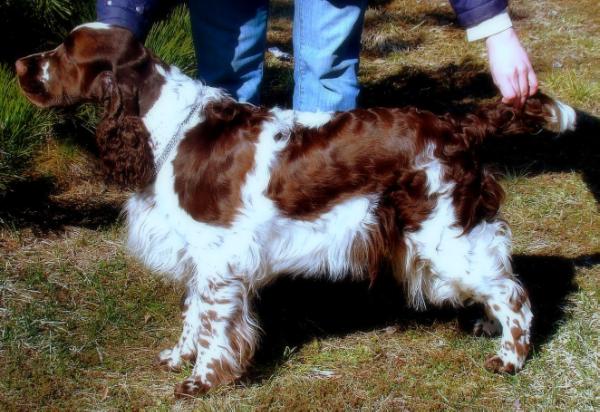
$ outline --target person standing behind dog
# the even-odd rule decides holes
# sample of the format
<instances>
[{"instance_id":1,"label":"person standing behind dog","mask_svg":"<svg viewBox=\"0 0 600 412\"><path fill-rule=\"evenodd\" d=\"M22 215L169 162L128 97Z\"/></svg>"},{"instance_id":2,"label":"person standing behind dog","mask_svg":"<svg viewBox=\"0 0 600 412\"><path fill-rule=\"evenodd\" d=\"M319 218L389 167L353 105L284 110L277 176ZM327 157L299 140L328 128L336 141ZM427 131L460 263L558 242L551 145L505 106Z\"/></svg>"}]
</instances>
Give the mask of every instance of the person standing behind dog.
<instances>
[{"instance_id":1,"label":"person standing behind dog","mask_svg":"<svg viewBox=\"0 0 600 412\"><path fill-rule=\"evenodd\" d=\"M360 42L367 0L294 0L293 44L295 61L294 73L293 109L301 111L341 111L355 108L359 92L358 73ZM211 86L224 89L239 101L258 104L263 71L268 15L268 0L224 0L214 1L190 0L189 5L199 78ZM506 103L520 108L528 97L537 91L537 78L529 59L514 30L507 10L508 0L449 0L461 25L466 27L468 41L486 39L491 74ZM152 14L160 0L97 0L96 5L98 21L123 27L132 31L139 40L143 41L150 27Z\"/></svg>"}]
</instances>

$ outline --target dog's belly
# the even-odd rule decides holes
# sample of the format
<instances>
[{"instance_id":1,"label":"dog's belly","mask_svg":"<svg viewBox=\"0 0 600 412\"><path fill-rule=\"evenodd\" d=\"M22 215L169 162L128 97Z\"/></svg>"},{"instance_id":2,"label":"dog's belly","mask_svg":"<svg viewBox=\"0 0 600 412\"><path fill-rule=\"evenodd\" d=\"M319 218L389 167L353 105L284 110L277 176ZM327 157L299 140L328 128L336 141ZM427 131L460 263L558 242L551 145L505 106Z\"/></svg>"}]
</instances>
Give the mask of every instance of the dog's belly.
<instances>
[{"instance_id":1,"label":"dog's belly","mask_svg":"<svg viewBox=\"0 0 600 412\"><path fill-rule=\"evenodd\" d=\"M360 277L364 275L364 268L351 256L354 246L359 246L356 242L368 242L371 227L377 223L374 213L377 203L377 195L369 195L348 199L314 220L298 220L281 217L276 217L264 243L266 258L269 263L270 273L288 273L306 276L327 276L334 281L346 276Z\"/></svg>"}]
</instances>

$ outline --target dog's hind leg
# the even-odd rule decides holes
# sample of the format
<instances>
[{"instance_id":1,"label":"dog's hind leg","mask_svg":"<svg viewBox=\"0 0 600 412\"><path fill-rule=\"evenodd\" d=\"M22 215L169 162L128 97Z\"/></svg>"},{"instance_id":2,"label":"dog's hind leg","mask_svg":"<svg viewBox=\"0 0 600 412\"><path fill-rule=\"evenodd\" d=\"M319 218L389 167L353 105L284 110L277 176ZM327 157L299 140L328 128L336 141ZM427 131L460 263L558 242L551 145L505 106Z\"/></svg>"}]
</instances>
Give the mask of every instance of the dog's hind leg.
<instances>
[{"instance_id":1,"label":"dog's hind leg","mask_svg":"<svg viewBox=\"0 0 600 412\"><path fill-rule=\"evenodd\" d=\"M243 278L232 276L207 281L192 297L198 301L199 312L196 313L200 327L194 338L194 343L197 351L195 364L191 376L175 387L175 397L182 397L198 395L216 386L234 381L244 373L249 365L254 354L258 338L258 327L252 316L250 308L250 294Z\"/></svg>"},{"instance_id":2,"label":"dog's hind leg","mask_svg":"<svg viewBox=\"0 0 600 412\"><path fill-rule=\"evenodd\" d=\"M476 298L484 303L502 326L501 346L496 355L489 358L485 364L486 368L495 372L515 373L522 368L529 352L530 342L530 328L533 315L530 308L530 304L527 293L513 277L509 272L502 277L495 279L489 279L489 282L481 285L481 291L476 294Z\"/></svg>"},{"instance_id":3,"label":"dog's hind leg","mask_svg":"<svg viewBox=\"0 0 600 412\"><path fill-rule=\"evenodd\" d=\"M484 304L486 313L498 322L501 327L501 345L497 354L486 361L486 368L495 372L515 373L522 368L529 352L530 342L530 329L533 316L527 292L523 288L514 276L510 259L511 232L505 222L499 220L489 223L482 223L473 229L467 236L471 246L469 255L470 273L463 278L459 284L472 294L472 299Z\"/></svg>"},{"instance_id":4,"label":"dog's hind leg","mask_svg":"<svg viewBox=\"0 0 600 412\"><path fill-rule=\"evenodd\" d=\"M473 334L476 336L486 336L490 337L499 335L502 331L502 326L499 322L491 312L490 308L485 304L483 308L484 310L483 317L476 320L473 326Z\"/></svg>"},{"instance_id":5,"label":"dog's hind leg","mask_svg":"<svg viewBox=\"0 0 600 412\"><path fill-rule=\"evenodd\" d=\"M423 226L425 232L417 233L411 237L411 248L415 249L413 267L416 274L409 282L409 297L418 306L419 302L427 301L437 305L448 304L460 306L469 301L474 301L483 304L487 313L497 321L501 327L501 344L497 354L486 361L486 368L498 372L514 373L522 368L529 351L532 315L528 295L513 275L510 259L510 250L511 236L509 228L503 221L498 220L493 222L479 224L466 235L451 226Z\"/></svg>"}]
</instances>

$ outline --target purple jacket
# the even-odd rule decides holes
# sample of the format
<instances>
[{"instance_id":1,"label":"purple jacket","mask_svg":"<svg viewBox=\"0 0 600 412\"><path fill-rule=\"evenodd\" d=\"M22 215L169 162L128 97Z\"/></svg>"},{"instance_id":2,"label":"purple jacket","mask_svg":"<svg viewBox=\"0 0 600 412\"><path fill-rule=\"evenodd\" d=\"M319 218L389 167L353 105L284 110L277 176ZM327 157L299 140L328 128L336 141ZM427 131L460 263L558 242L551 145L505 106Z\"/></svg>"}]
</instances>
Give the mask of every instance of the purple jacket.
<instances>
[{"instance_id":1,"label":"purple jacket","mask_svg":"<svg viewBox=\"0 0 600 412\"><path fill-rule=\"evenodd\" d=\"M152 17L157 5L165 0L96 0L97 17L98 21L115 25L127 28L133 32L139 39L144 39L147 34L152 22ZM467 28L474 26L504 11L508 6L508 0L450 0L450 3L457 15L459 23L463 26ZM204 1L202 0L191 0L194 1Z\"/></svg>"}]
</instances>

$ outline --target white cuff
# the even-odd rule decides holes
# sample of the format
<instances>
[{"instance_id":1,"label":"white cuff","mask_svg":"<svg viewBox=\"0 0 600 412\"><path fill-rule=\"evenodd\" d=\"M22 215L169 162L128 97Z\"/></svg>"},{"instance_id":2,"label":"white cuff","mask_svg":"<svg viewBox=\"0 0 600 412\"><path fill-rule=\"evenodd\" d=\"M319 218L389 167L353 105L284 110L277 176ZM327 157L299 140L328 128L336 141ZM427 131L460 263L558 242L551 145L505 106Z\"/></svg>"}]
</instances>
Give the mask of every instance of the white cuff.
<instances>
[{"instance_id":1,"label":"white cuff","mask_svg":"<svg viewBox=\"0 0 600 412\"><path fill-rule=\"evenodd\" d=\"M469 42L479 40L501 32L513 26L507 10L472 27L466 29L467 39Z\"/></svg>"}]
</instances>

